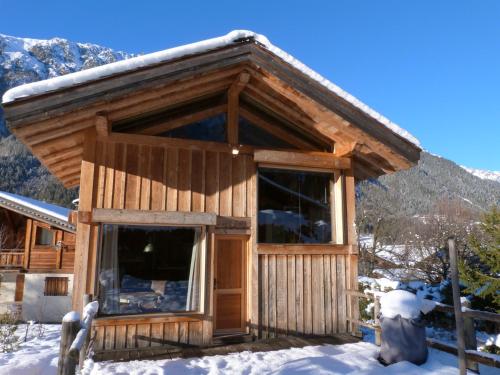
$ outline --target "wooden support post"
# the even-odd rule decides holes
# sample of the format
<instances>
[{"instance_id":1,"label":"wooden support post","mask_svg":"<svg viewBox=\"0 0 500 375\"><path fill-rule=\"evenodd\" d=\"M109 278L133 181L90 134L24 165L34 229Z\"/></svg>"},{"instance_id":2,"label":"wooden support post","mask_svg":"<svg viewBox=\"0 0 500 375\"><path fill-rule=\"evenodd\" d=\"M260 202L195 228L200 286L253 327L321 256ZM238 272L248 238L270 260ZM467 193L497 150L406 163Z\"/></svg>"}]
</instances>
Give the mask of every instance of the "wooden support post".
<instances>
[{"instance_id":1,"label":"wooden support post","mask_svg":"<svg viewBox=\"0 0 500 375\"><path fill-rule=\"evenodd\" d=\"M227 142L233 146L238 145L239 141L238 131L239 117L239 94L243 89L250 79L250 74L246 72L242 72L231 86L228 91L228 97L227 120Z\"/></svg>"},{"instance_id":2,"label":"wooden support post","mask_svg":"<svg viewBox=\"0 0 500 375\"><path fill-rule=\"evenodd\" d=\"M457 344L457 350L458 354L460 375L465 375L467 371L465 351L464 323L463 320L461 306L459 281L457 259L458 258L454 238L448 238L448 244L450 260L450 269L452 286L454 310L456 326Z\"/></svg>"},{"instance_id":3,"label":"wooden support post","mask_svg":"<svg viewBox=\"0 0 500 375\"><path fill-rule=\"evenodd\" d=\"M66 314L62 321L61 335L59 359L58 366L58 375L74 375L76 370L77 360L67 355L69 350L81 327L79 314L73 311Z\"/></svg>"},{"instance_id":4,"label":"wooden support post","mask_svg":"<svg viewBox=\"0 0 500 375\"><path fill-rule=\"evenodd\" d=\"M380 303L380 299L378 296L374 296L374 317L375 325L379 327L380 327L380 323L379 316L381 307ZM379 346L381 345L381 331L379 330L374 330L375 332L375 344Z\"/></svg>"},{"instance_id":5,"label":"wooden support post","mask_svg":"<svg viewBox=\"0 0 500 375\"><path fill-rule=\"evenodd\" d=\"M108 137L111 132L111 123L108 119L106 113L98 113L95 118L95 122L96 130L97 137Z\"/></svg>"},{"instance_id":6,"label":"wooden support post","mask_svg":"<svg viewBox=\"0 0 500 375\"><path fill-rule=\"evenodd\" d=\"M463 317L464 328L465 342L465 350L477 350L477 342L474 323L474 318L465 314ZM479 368L478 363L467 359L467 368L475 373L479 373ZM470 303L468 300L464 300L461 304L463 308L470 308Z\"/></svg>"}]
</instances>

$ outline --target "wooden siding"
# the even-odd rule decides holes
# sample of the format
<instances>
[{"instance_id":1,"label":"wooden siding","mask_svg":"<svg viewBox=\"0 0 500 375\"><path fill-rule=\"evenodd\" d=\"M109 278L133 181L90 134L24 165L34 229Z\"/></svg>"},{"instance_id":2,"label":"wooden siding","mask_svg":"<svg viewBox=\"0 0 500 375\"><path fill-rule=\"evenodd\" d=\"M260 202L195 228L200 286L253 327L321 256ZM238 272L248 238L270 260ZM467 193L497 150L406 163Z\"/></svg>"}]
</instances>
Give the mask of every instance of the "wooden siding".
<instances>
[{"instance_id":1,"label":"wooden siding","mask_svg":"<svg viewBox=\"0 0 500 375\"><path fill-rule=\"evenodd\" d=\"M259 313L260 319L259 336L263 338L274 337L284 335L327 335L346 332L346 310L347 306L345 290L348 280L347 255L318 255L298 254L288 255L284 254L272 255L259 255Z\"/></svg>"}]
</instances>

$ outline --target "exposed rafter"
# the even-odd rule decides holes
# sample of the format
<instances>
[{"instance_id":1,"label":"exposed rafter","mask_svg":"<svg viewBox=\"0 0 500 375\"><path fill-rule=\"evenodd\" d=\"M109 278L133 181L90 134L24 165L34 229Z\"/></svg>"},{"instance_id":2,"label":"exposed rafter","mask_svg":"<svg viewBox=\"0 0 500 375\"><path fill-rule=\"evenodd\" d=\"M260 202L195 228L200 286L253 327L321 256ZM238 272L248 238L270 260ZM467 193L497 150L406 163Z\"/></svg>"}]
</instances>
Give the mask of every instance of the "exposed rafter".
<instances>
[{"instance_id":1,"label":"exposed rafter","mask_svg":"<svg viewBox=\"0 0 500 375\"><path fill-rule=\"evenodd\" d=\"M250 79L250 74L247 72L242 72L231 86L228 91L227 125L227 140L229 144L236 145L239 143L238 129L239 117L239 97L241 92L248 83Z\"/></svg>"}]
</instances>

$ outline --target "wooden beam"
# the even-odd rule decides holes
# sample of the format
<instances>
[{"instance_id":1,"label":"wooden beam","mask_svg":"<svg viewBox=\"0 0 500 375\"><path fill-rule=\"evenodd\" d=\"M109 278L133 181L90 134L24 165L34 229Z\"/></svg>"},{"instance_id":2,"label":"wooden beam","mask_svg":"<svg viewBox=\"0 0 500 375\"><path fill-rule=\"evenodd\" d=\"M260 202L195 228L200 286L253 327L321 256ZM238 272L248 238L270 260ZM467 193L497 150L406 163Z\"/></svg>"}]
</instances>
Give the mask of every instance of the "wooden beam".
<instances>
[{"instance_id":1,"label":"wooden beam","mask_svg":"<svg viewBox=\"0 0 500 375\"><path fill-rule=\"evenodd\" d=\"M240 93L248 82L250 78L250 74L247 72L242 72L231 86L228 91L228 98L227 121L227 142L232 145L237 145L239 142L238 130L239 126L239 97Z\"/></svg>"},{"instance_id":2,"label":"wooden beam","mask_svg":"<svg viewBox=\"0 0 500 375\"><path fill-rule=\"evenodd\" d=\"M322 168L334 170L343 169L349 169L351 165L350 159L346 158L339 158L329 153L321 153L317 152L311 153L303 153L287 151L259 150L254 151L254 161L258 162L301 167Z\"/></svg>"},{"instance_id":3,"label":"wooden beam","mask_svg":"<svg viewBox=\"0 0 500 375\"><path fill-rule=\"evenodd\" d=\"M55 163L59 161L65 160L72 157L77 156L81 158L83 154L83 144L74 147L66 148L50 154L41 154L40 158L41 157L46 165L50 165L51 163Z\"/></svg>"},{"instance_id":4,"label":"wooden beam","mask_svg":"<svg viewBox=\"0 0 500 375\"><path fill-rule=\"evenodd\" d=\"M315 147L306 141L294 135L290 132L275 124L267 120L247 109L243 107L240 107L240 114L253 124L263 129L278 138L282 139L288 143L301 149L313 150Z\"/></svg>"},{"instance_id":5,"label":"wooden beam","mask_svg":"<svg viewBox=\"0 0 500 375\"><path fill-rule=\"evenodd\" d=\"M227 111L227 104L223 104L211 108L205 109L178 117L141 129L138 133L146 135L155 135L169 131L195 122L201 121Z\"/></svg>"},{"instance_id":6,"label":"wooden beam","mask_svg":"<svg viewBox=\"0 0 500 375\"><path fill-rule=\"evenodd\" d=\"M95 120L95 124L97 137L108 137L111 132L111 123L108 119L107 113L104 112L96 114Z\"/></svg>"},{"instance_id":7,"label":"wooden beam","mask_svg":"<svg viewBox=\"0 0 500 375\"><path fill-rule=\"evenodd\" d=\"M245 229L250 228L251 218L249 217L233 217L221 216L217 216L217 220L216 225L217 228L226 229Z\"/></svg>"},{"instance_id":8,"label":"wooden beam","mask_svg":"<svg viewBox=\"0 0 500 375\"><path fill-rule=\"evenodd\" d=\"M216 213L191 212L169 211L151 211L139 210L117 209L104 209L94 208L92 211L92 221L95 223L109 223L132 224L154 224L177 225L215 225L217 221Z\"/></svg>"},{"instance_id":9,"label":"wooden beam","mask_svg":"<svg viewBox=\"0 0 500 375\"><path fill-rule=\"evenodd\" d=\"M265 244L261 243L257 245L258 253L260 255L327 255L325 254L334 255L344 255L348 254L350 250L350 246L346 245L328 244Z\"/></svg>"}]
</instances>

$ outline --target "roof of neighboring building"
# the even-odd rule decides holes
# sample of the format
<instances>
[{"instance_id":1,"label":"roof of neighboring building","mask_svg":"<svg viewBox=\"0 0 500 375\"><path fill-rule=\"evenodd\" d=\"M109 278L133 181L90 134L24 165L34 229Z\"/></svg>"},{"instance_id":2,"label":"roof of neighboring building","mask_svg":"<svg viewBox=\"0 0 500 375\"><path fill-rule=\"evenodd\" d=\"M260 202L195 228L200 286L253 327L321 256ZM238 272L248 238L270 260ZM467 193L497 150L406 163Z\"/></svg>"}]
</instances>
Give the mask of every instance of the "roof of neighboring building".
<instances>
[{"instance_id":1,"label":"roof of neighboring building","mask_svg":"<svg viewBox=\"0 0 500 375\"><path fill-rule=\"evenodd\" d=\"M51 225L70 232L76 232L76 226L68 221L71 210L63 207L38 200L11 193L0 191L0 207L13 211L20 214Z\"/></svg>"}]
</instances>

